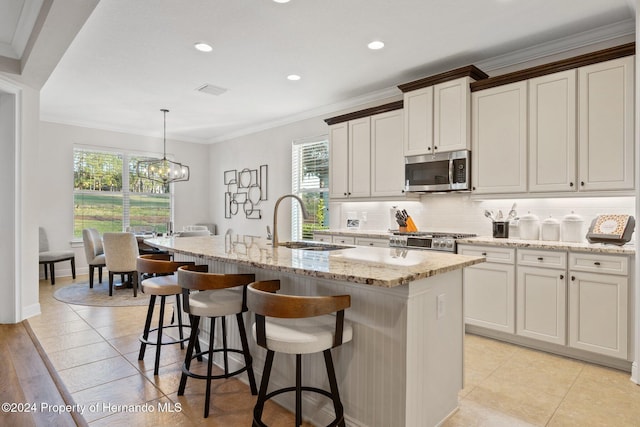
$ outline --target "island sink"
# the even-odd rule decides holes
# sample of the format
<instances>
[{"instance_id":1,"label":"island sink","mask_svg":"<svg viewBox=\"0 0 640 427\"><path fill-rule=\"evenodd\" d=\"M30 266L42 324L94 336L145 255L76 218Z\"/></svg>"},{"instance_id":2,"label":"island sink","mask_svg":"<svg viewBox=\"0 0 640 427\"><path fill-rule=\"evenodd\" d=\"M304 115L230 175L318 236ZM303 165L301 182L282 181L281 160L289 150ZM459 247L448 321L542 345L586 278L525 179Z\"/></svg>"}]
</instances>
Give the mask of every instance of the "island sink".
<instances>
[{"instance_id":1,"label":"island sink","mask_svg":"<svg viewBox=\"0 0 640 427\"><path fill-rule=\"evenodd\" d=\"M298 241L291 241L289 242L285 242L279 243L279 246L286 247L292 249L296 249L318 251L328 251L346 249L353 248L353 246L338 245L332 244L325 244L316 242Z\"/></svg>"}]
</instances>

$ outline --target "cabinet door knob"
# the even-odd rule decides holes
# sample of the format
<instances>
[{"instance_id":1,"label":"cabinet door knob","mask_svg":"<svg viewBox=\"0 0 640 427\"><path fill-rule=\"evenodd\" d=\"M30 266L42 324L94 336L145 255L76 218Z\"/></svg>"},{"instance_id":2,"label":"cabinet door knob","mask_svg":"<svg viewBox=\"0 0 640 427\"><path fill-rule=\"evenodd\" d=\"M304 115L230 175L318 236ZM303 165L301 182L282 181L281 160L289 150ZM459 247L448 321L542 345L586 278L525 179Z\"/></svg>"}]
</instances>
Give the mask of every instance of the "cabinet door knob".
<instances>
[{"instance_id":1,"label":"cabinet door knob","mask_svg":"<svg viewBox=\"0 0 640 427\"><path fill-rule=\"evenodd\" d=\"M345 193L343 193L344 196L348 196L347 195L346 191Z\"/></svg>"},{"instance_id":2,"label":"cabinet door knob","mask_svg":"<svg viewBox=\"0 0 640 427\"><path fill-rule=\"evenodd\" d=\"M486 252L482 252L481 255L483 256L487 256L487 253Z\"/></svg>"},{"instance_id":3,"label":"cabinet door knob","mask_svg":"<svg viewBox=\"0 0 640 427\"><path fill-rule=\"evenodd\" d=\"M576 280L575 276L571 276L571 281L575 281Z\"/></svg>"},{"instance_id":4,"label":"cabinet door knob","mask_svg":"<svg viewBox=\"0 0 640 427\"><path fill-rule=\"evenodd\" d=\"M574 186L574 183L572 182L571 181L569 185L571 186L569 187L572 187Z\"/></svg>"},{"instance_id":5,"label":"cabinet door knob","mask_svg":"<svg viewBox=\"0 0 640 427\"><path fill-rule=\"evenodd\" d=\"M431 147L427 147L427 150L430 151L431 151Z\"/></svg>"},{"instance_id":6,"label":"cabinet door knob","mask_svg":"<svg viewBox=\"0 0 640 427\"><path fill-rule=\"evenodd\" d=\"M369 246L374 246L374 244L375 243L371 242L370 241Z\"/></svg>"},{"instance_id":7,"label":"cabinet door knob","mask_svg":"<svg viewBox=\"0 0 640 427\"><path fill-rule=\"evenodd\" d=\"M439 148L436 146L434 146L434 150L437 150Z\"/></svg>"},{"instance_id":8,"label":"cabinet door knob","mask_svg":"<svg viewBox=\"0 0 640 427\"><path fill-rule=\"evenodd\" d=\"M564 275L561 274L560 276L560 280L564 280Z\"/></svg>"},{"instance_id":9,"label":"cabinet door knob","mask_svg":"<svg viewBox=\"0 0 640 427\"><path fill-rule=\"evenodd\" d=\"M595 262L594 263L595 266L600 266L601 264L601 263L597 261Z\"/></svg>"},{"instance_id":10,"label":"cabinet door knob","mask_svg":"<svg viewBox=\"0 0 640 427\"><path fill-rule=\"evenodd\" d=\"M543 257L538 257L537 260L539 261L543 261Z\"/></svg>"},{"instance_id":11,"label":"cabinet door knob","mask_svg":"<svg viewBox=\"0 0 640 427\"><path fill-rule=\"evenodd\" d=\"M475 191L476 189L476 187L474 186L472 186L472 190Z\"/></svg>"},{"instance_id":12,"label":"cabinet door knob","mask_svg":"<svg viewBox=\"0 0 640 427\"><path fill-rule=\"evenodd\" d=\"M582 186L586 186L585 185L584 181L581 181L580 185Z\"/></svg>"}]
</instances>

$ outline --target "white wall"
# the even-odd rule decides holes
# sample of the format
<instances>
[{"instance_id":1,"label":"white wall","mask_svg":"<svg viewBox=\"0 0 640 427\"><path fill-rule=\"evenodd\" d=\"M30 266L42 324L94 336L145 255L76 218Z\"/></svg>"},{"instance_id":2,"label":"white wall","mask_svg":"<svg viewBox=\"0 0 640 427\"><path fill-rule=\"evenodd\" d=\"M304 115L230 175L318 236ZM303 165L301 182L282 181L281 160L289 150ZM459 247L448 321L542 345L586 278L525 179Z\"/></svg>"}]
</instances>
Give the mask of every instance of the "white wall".
<instances>
[{"instance_id":1,"label":"white wall","mask_svg":"<svg viewBox=\"0 0 640 427\"><path fill-rule=\"evenodd\" d=\"M39 160L37 177L39 185L38 197L40 202L37 223L47 231L51 249L70 249L73 234L73 144L87 145L112 149L157 153L162 153L162 139L46 122L40 122ZM167 140L167 153L175 155L175 159L189 166L191 177L189 181L174 184L175 198L174 229L180 229L185 225L201 222L211 222L208 203L209 197L209 171L207 163L209 146L205 145ZM74 245L78 274L86 273L88 269L82 246ZM56 269L56 276L71 276L69 263L61 263Z\"/></svg>"}]
</instances>

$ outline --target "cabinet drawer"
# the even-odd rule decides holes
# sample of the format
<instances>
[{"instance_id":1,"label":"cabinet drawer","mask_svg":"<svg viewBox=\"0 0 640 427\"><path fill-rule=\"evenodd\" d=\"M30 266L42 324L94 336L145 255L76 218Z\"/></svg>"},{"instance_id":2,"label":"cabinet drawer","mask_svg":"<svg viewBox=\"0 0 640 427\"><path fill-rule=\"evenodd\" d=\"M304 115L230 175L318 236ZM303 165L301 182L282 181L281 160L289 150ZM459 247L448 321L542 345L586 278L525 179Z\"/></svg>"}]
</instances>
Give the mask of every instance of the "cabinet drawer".
<instances>
[{"instance_id":1,"label":"cabinet drawer","mask_svg":"<svg viewBox=\"0 0 640 427\"><path fill-rule=\"evenodd\" d=\"M464 245L458 245L458 253L462 255L475 256L482 256L486 257L486 261L489 262L513 264L515 260L515 249L486 246Z\"/></svg>"},{"instance_id":2,"label":"cabinet drawer","mask_svg":"<svg viewBox=\"0 0 640 427\"><path fill-rule=\"evenodd\" d=\"M355 244L355 238L353 237L338 235L334 235L332 238L332 243L342 244L353 245Z\"/></svg>"},{"instance_id":3,"label":"cabinet drawer","mask_svg":"<svg viewBox=\"0 0 640 427\"><path fill-rule=\"evenodd\" d=\"M332 238L330 235L322 234L318 234L314 233L313 238L314 241L322 242L326 242L328 243L332 242Z\"/></svg>"},{"instance_id":4,"label":"cabinet drawer","mask_svg":"<svg viewBox=\"0 0 640 427\"><path fill-rule=\"evenodd\" d=\"M355 239L355 244L359 246L380 247L389 247L389 241L388 239L380 238L365 238L359 237Z\"/></svg>"},{"instance_id":5,"label":"cabinet drawer","mask_svg":"<svg viewBox=\"0 0 640 427\"><path fill-rule=\"evenodd\" d=\"M518 265L541 267L549 268L566 269L567 265L567 252L544 251L525 249L517 249L517 261Z\"/></svg>"},{"instance_id":6,"label":"cabinet drawer","mask_svg":"<svg viewBox=\"0 0 640 427\"><path fill-rule=\"evenodd\" d=\"M569 253L569 270L623 275L628 275L628 268L629 258L625 256L620 256L597 254Z\"/></svg>"}]
</instances>

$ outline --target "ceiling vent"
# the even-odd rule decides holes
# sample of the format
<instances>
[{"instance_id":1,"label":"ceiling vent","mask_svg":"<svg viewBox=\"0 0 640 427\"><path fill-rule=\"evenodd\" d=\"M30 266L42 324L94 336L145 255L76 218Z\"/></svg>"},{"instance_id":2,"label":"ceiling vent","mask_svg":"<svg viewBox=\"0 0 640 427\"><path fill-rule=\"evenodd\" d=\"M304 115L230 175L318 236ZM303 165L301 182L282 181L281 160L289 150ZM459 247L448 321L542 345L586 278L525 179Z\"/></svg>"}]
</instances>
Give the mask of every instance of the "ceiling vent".
<instances>
[{"instance_id":1,"label":"ceiling vent","mask_svg":"<svg viewBox=\"0 0 640 427\"><path fill-rule=\"evenodd\" d=\"M198 91L206 93L217 96L221 95L227 91L227 90L228 89L209 84L205 84L195 89Z\"/></svg>"}]
</instances>

